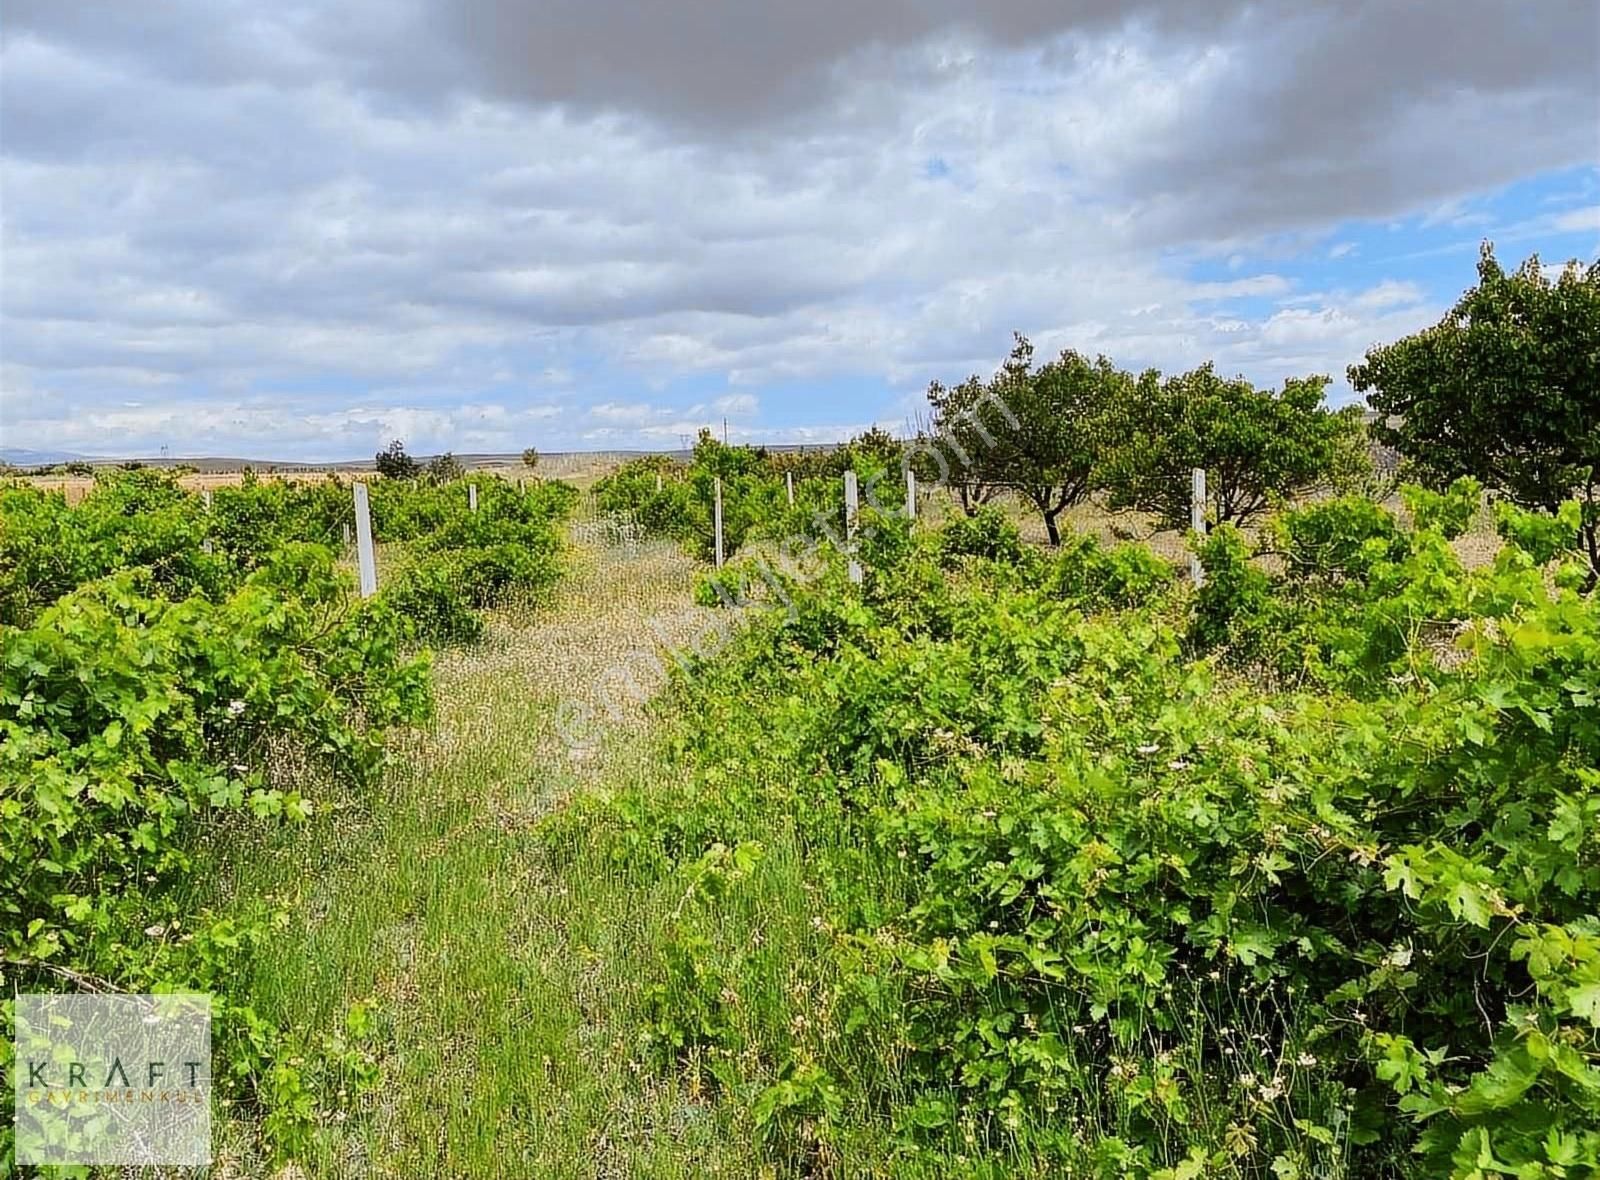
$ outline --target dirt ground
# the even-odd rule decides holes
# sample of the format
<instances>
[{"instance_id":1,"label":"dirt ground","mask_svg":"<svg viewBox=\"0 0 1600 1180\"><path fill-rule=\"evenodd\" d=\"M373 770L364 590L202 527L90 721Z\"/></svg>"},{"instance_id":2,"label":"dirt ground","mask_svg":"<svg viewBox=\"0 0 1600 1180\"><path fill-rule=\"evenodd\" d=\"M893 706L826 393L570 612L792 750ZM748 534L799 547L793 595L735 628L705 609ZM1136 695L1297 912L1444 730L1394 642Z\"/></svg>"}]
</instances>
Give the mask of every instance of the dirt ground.
<instances>
[{"instance_id":1,"label":"dirt ground","mask_svg":"<svg viewBox=\"0 0 1600 1180\"><path fill-rule=\"evenodd\" d=\"M542 456L536 470L539 475L565 480L585 489L624 461L624 456L608 453L573 453ZM372 465L332 465L316 468L279 468L271 463L248 467L258 478L316 482L337 476L346 479L372 475ZM82 499L95 484L92 476L62 475L19 475L21 482L47 490L64 492L70 504ZM239 485L247 469L242 466L229 470L186 471L179 479L180 486L193 491ZM513 480L531 473L516 457L487 457L480 460L464 461L467 472L482 471Z\"/></svg>"}]
</instances>

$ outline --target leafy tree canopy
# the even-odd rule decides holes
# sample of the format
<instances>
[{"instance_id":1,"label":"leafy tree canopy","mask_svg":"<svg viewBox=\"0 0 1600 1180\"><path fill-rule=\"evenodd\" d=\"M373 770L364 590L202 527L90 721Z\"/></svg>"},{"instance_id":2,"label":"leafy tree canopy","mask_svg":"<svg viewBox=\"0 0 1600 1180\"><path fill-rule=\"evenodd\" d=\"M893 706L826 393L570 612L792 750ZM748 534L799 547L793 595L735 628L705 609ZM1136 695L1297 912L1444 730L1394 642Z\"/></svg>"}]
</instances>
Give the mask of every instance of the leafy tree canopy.
<instances>
[{"instance_id":1,"label":"leafy tree canopy","mask_svg":"<svg viewBox=\"0 0 1600 1180\"><path fill-rule=\"evenodd\" d=\"M380 475L388 478L403 479L414 478L418 473L420 465L406 453L403 441L397 439L390 442L389 446L375 455L375 467Z\"/></svg>"},{"instance_id":2,"label":"leafy tree canopy","mask_svg":"<svg viewBox=\"0 0 1600 1180\"><path fill-rule=\"evenodd\" d=\"M1600 572L1600 299L1600 262L1584 268L1572 261L1553 279L1532 255L1515 271L1507 274L1485 242L1478 265L1478 281L1438 324L1391 344L1374 348L1348 375L1378 415L1373 434L1406 457L1419 479L1438 488L1469 474L1519 504L1553 512L1564 500L1578 499L1583 507L1583 540L1592 569Z\"/></svg>"},{"instance_id":3,"label":"leafy tree canopy","mask_svg":"<svg viewBox=\"0 0 1600 1180\"><path fill-rule=\"evenodd\" d=\"M1216 522L1245 524L1265 511L1274 498L1287 498L1328 486L1344 488L1371 470L1360 409L1353 407L1334 412L1322 404L1328 377L1290 378L1280 391L1259 389L1243 378L1222 379L1209 362L1191 371L1160 380L1152 370L1139 377L1135 394L1121 406L1116 429L1117 439L1098 474L1113 508L1136 508L1153 513L1163 527L1182 528L1189 522L1192 468L1207 470L1208 515Z\"/></svg>"},{"instance_id":4,"label":"leafy tree canopy","mask_svg":"<svg viewBox=\"0 0 1600 1180\"><path fill-rule=\"evenodd\" d=\"M1015 489L1039 511L1052 544L1061 543L1057 519L1062 511L1086 499L1094 487L1096 469L1114 407L1131 399L1136 380L1102 356L1093 361L1071 350L1036 368L1031 343L1019 333L1008 360L987 384L974 377L949 390L935 382L928 391L937 439L950 467L950 477L969 512L1003 486Z\"/></svg>"}]
</instances>

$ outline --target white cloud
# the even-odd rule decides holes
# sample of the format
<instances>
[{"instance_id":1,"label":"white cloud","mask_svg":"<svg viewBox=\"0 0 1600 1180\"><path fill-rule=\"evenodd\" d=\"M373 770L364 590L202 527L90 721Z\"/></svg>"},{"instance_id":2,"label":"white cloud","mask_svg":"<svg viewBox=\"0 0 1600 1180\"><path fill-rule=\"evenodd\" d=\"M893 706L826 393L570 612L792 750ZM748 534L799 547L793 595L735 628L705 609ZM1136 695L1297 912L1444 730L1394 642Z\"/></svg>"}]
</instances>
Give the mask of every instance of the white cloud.
<instances>
[{"instance_id":1,"label":"white cloud","mask_svg":"<svg viewBox=\"0 0 1600 1180\"><path fill-rule=\"evenodd\" d=\"M1593 205L1585 208L1575 209L1556 216L1553 220L1554 228L1563 232L1577 232L1600 231L1600 205Z\"/></svg>"},{"instance_id":2,"label":"white cloud","mask_svg":"<svg viewBox=\"0 0 1600 1180\"><path fill-rule=\"evenodd\" d=\"M1422 302L1426 295L1415 282L1386 280L1357 295L1348 303L1351 308L1363 311L1375 311L1398 306L1413 305Z\"/></svg>"},{"instance_id":3,"label":"white cloud","mask_svg":"<svg viewBox=\"0 0 1600 1180\"><path fill-rule=\"evenodd\" d=\"M610 423L633 425L646 423L663 413L670 413L646 403L617 404L608 402L595 405L588 410L591 417Z\"/></svg>"},{"instance_id":4,"label":"white cloud","mask_svg":"<svg viewBox=\"0 0 1600 1180\"><path fill-rule=\"evenodd\" d=\"M1444 222L1475 216L1474 191L1592 155L1592 142L1551 114L1595 84L1573 66L1569 20L1511 21L1473 0L1442 25L1410 13L1347 21L1333 7L1259 10L1217 0L1185 7L1101 0L1082 6L930 4L890 20L882 7L829 0L819 8L671 7L619 23L605 0L531 41L527 13L507 11L492 45L459 14L485 3L276 7L16 3L5 42L0 427L7 445L38 447L364 453L398 433L416 449L557 448L591 437L667 441L726 415L731 434L759 438L778 397L808 397L832 379L880 392L860 407L819 400L807 417L836 425L900 413L928 380L991 370L1019 328L1044 349L1103 350L1128 366L1189 367L1210 355L1266 383L1305 369L1335 372L1400 325L1427 321L1427 294L1402 276L1355 294L1302 291L1261 243L1294 235L1301 253L1345 257L1353 243L1325 244L1339 220L1432 211ZM1186 260L1222 260L1226 279L1186 279ZM1594 229L1594 208L1557 215L1553 228ZM745 58L716 52L729 28L749 42ZM1512 50L1551 42L1543 64ZM1452 54L1417 51L1443 35Z\"/></svg>"}]
</instances>

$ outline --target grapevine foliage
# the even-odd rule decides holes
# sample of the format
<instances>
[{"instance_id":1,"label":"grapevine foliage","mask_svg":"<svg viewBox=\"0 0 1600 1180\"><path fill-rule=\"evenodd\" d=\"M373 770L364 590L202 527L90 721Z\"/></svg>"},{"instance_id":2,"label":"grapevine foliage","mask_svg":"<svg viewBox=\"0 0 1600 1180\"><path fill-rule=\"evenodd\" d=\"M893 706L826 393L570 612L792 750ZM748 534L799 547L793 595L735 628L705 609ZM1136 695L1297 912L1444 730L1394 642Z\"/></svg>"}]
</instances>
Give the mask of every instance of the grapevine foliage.
<instances>
[{"instance_id":1,"label":"grapevine foliage","mask_svg":"<svg viewBox=\"0 0 1600 1180\"><path fill-rule=\"evenodd\" d=\"M1408 491L1408 523L1367 501L1335 500L1280 513L1255 541L1226 526L1204 543L1205 589L1194 595L1150 554L1069 537L1059 557L1013 548L992 526L966 521L944 537L890 545L859 588L834 567L678 681L687 784L639 789L594 805L585 829L620 861L682 894L672 957L660 964L643 1039L658 1063L705 1069L732 1093L759 1092L754 1110L774 1149L798 1165L836 1157L870 1126L896 1137L903 1151L1090 1175L1593 1176L1600 1164L1600 618L1578 554L1580 513L1498 509L1502 545L1490 565L1466 569L1450 543L1478 510L1481 489L1464 480L1444 492ZM734 914L781 912L803 896L813 917L781 954L728 937ZM795 1009L789 1020L753 1013L778 955Z\"/></svg>"},{"instance_id":2,"label":"grapevine foliage","mask_svg":"<svg viewBox=\"0 0 1600 1180\"><path fill-rule=\"evenodd\" d=\"M506 482L480 476L479 512L469 512L465 486L379 481L371 486L374 531L385 546L386 579L378 597L362 601L334 555L353 519L349 485L246 480L203 499L166 474L146 469L103 473L81 503L19 484L0 488L0 980L16 990L194 990L213 994L218 1084L256 1113L270 1149L299 1155L335 1094L369 1087L376 1079L371 1043L380 1025L365 1004L349 1010L342 1035L315 1037L265 1019L250 1002L252 958L289 919L280 899L231 898L225 912L193 905L192 871L200 845L247 844L251 828L310 818L342 791L360 796L382 770L389 736L430 717L429 659L417 641L470 640L484 625L476 611L513 594L544 595L559 575L562 550L556 525L573 504L572 488L544 482L524 493ZM0 1008L0 1041L9 1041L10 1001ZM0 1174L8 1174L8 1143L0 1136Z\"/></svg>"}]
</instances>

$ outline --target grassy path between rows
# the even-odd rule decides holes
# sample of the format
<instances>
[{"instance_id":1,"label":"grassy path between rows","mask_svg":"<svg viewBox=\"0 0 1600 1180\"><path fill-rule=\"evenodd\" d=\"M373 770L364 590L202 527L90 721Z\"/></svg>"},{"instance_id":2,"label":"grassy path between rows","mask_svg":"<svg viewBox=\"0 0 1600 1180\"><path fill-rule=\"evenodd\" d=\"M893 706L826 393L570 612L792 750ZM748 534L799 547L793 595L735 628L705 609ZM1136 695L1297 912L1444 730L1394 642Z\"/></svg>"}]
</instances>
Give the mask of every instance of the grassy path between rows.
<instances>
[{"instance_id":1,"label":"grassy path between rows","mask_svg":"<svg viewBox=\"0 0 1600 1180\"><path fill-rule=\"evenodd\" d=\"M581 546L555 606L525 618L496 619L484 644L436 659L437 726L403 745L376 796L347 803L238 860L222 887L238 897L273 895L291 900L291 927L262 953L252 992L259 1011L290 1024L336 1032L351 1004L371 999L379 1016L381 1081L345 1115L323 1120L310 1158L275 1173L279 1177L579 1177L756 1175L750 1147L707 1105L635 1069L642 956L667 919L606 868L577 858L554 870L541 852L534 825L574 794L670 773L645 711L622 685L629 667L635 684L649 689L662 639L688 644L709 625L707 612L689 603L693 566L669 548ZM219 1137L219 1176L258 1176L268 1171L238 1129ZM572 754L561 733L563 711L586 705L600 717L597 744ZM626 706L614 716L600 708L607 698Z\"/></svg>"}]
</instances>

